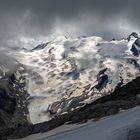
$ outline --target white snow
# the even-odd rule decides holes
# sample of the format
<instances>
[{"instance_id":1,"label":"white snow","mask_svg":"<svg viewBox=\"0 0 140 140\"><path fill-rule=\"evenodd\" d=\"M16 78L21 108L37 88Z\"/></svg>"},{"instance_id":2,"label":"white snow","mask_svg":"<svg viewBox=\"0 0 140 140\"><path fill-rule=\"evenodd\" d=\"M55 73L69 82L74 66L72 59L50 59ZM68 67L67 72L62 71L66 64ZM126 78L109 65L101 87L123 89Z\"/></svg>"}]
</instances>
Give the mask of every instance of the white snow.
<instances>
[{"instance_id":1,"label":"white snow","mask_svg":"<svg viewBox=\"0 0 140 140\"><path fill-rule=\"evenodd\" d=\"M30 100L29 108L30 118L32 123L38 123L49 120L50 117L47 111L49 106L53 103L60 100L64 97L71 100L71 97L76 97L80 96L83 91L85 86L89 84L93 86L97 85L98 81L97 76L100 71L106 68L108 69L105 73L108 77L108 81L105 87L99 91L95 89L96 93L101 93L97 98L94 94L93 99L99 98L102 94L108 94L116 88L117 84L121 81L120 76L123 80L123 85L131 81L140 75L139 69L132 64L128 63L129 59L137 59L131 53L130 48L135 39L133 37L128 44L127 40L115 41L105 41L99 37L93 36L93 37L70 39L63 37L58 38L50 42L44 49L31 51L20 51L15 54L17 60L21 63L27 66L28 74L27 78L28 84L28 91L30 95ZM139 62L139 56L136 61ZM85 102L90 100L86 99Z\"/></svg>"}]
</instances>

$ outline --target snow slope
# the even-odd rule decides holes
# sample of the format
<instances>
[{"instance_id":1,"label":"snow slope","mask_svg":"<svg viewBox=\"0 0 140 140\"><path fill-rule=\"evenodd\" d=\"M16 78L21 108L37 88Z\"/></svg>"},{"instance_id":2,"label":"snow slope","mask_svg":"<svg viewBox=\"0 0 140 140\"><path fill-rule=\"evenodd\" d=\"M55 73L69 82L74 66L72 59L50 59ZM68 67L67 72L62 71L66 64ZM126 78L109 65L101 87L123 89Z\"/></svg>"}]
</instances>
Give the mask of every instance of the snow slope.
<instances>
[{"instance_id":1,"label":"snow slope","mask_svg":"<svg viewBox=\"0 0 140 140\"><path fill-rule=\"evenodd\" d=\"M134 45L135 40L137 40L136 36L132 34L129 37L129 41L124 39L119 41L106 41L101 38L96 36L83 38L69 39L65 37L59 37L54 40L47 43L41 44L35 48L29 51L25 50L22 50L14 53L14 57L22 64L26 66L27 70L27 81L28 91L30 95L28 100L29 104L28 106L30 115L31 122L35 124L46 121L50 119L54 116L59 114L66 113L82 106L85 104L95 100L100 97L110 93L117 88L131 81L140 75L140 60L139 55L135 54L139 54L138 45Z\"/></svg>"},{"instance_id":2,"label":"snow slope","mask_svg":"<svg viewBox=\"0 0 140 140\"><path fill-rule=\"evenodd\" d=\"M137 107L126 112L107 118L95 123L93 123L87 126L73 131L60 134L51 137L46 139L47 138L39 139L42 140L130 140L134 139L136 140L140 139L140 117L139 119L140 113L140 107Z\"/></svg>"},{"instance_id":3,"label":"snow slope","mask_svg":"<svg viewBox=\"0 0 140 140\"><path fill-rule=\"evenodd\" d=\"M104 118L96 122L91 122L91 121L85 124L81 125L80 125L62 126L50 131L45 133L41 133L29 136L25 138L21 139L22 140L139 140L140 138L140 117L139 119L140 113L140 106L134 108L110 117Z\"/></svg>"}]
</instances>

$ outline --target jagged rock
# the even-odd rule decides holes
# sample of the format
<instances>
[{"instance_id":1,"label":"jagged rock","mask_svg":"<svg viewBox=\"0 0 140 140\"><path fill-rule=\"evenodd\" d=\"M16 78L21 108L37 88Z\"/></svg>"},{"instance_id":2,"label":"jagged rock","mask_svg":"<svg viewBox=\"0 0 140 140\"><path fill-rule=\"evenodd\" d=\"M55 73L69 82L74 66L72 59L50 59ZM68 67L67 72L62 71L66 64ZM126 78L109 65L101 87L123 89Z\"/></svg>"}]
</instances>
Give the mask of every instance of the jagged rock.
<instances>
[{"instance_id":1,"label":"jagged rock","mask_svg":"<svg viewBox=\"0 0 140 140\"><path fill-rule=\"evenodd\" d=\"M130 41L131 37L138 38L138 34L136 32L132 32L127 39L129 40L127 41Z\"/></svg>"},{"instance_id":2,"label":"jagged rock","mask_svg":"<svg viewBox=\"0 0 140 140\"><path fill-rule=\"evenodd\" d=\"M6 74L5 77L1 78L0 81L1 85L0 83L0 121L2 125L0 125L0 131L4 129L13 128L15 128L25 124L28 124L28 118L27 120L28 111L26 101L26 99L28 96L27 92L25 88L25 80L24 77L22 77L23 70L14 70L16 71L9 75ZM21 76L20 77L16 77L18 72L18 75L20 72ZM21 82L22 79L24 82Z\"/></svg>"},{"instance_id":3,"label":"jagged rock","mask_svg":"<svg viewBox=\"0 0 140 140\"><path fill-rule=\"evenodd\" d=\"M131 50L134 56L138 57L140 52L140 38L137 38L133 44L132 43L132 47Z\"/></svg>"},{"instance_id":4,"label":"jagged rock","mask_svg":"<svg viewBox=\"0 0 140 140\"><path fill-rule=\"evenodd\" d=\"M134 56L138 57L139 56L139 52L133 43L131 50Z\"/></svg>"},{"instance_id":5,"label":"jagged rock","mask_svg":"<svg viewBox=\"0 0 140 140\"><path fill-rule=\"evenodd\" d=\"M139 47L140 47L140 37L138 37L134 43L136 45Z\"/></svg>"},{"instance_id":6,"label":"jagged rock","mask_svg":"<svg viewBox=\"0 0 140 140\"><path fill-rule=\"evenodd\" d=\"M30 51L32 51L44 49L49 43L49 42L42 44L37 46Z\"/></svg>"}]
</instances>

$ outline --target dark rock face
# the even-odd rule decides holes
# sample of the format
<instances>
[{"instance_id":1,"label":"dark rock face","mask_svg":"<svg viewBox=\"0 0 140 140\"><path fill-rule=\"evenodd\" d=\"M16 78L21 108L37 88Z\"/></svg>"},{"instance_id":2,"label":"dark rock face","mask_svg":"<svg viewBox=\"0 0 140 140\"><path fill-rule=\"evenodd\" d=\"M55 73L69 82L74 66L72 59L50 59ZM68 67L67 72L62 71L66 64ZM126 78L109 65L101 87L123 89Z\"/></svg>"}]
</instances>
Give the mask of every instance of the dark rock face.
<instances>
[{"instance_id":1,"label":"dark rock face","mask_svg":"<svg viewBox=\"0 0 140 140\"><path fill-rule=\"evenodd\" d=\"M136 32L132 32L127 39L129 42L131 37L132 36L136 38L138 38L138 34Z\"/></svg>"},{"instance_id":2,"label":"dark rock face","mask_svg":"<svg viewBox=\"0 0 140 140\"><path fill-rule=\"evenodd\" d=\"M139 52L133 43L131 50L134 56L138 57L139 56Z\"/></svg>"},{"instance_id":3,"label":"dark rock face","mask_svg":"<svg viewBox=\"0 0 140 140\"><path fill-rule=\"evenodd\" d=\"M136 45L139 47L140 47L140 36L139 39L138 37L134 43Z\"/></svg>"},{"instance_id":4,"label":"dark rock face","mask_svg":"<svg viewBox=\"0 0 140 140\"><path fill-rule=\"evenodd\" d=\"M131 50L134 56L138 57L140 52L140 38L137 38L135 42L133 44Z\"/></svg>"},{"instance_id":5,"label":"dark rock face","mask_svg":"<svg viewBox=\"0 0 140 140\"><path fill-rule=\"evenodd\" d=\"M8 129L14 129L22 125L28 124L27 116L28 112L27 106L26 103L26 99L28 96L27 92L25 88L25 78L26 77L22 76L17 77L17 72L20 76L21 75L24 73L23 67L22 70L17 70L14 72L6 75L0 79L0 133Z\"/></svg>"},{"instance_id":6,"label":"dark rock face","mask_svg":"<svg viewBox=\"0 0 140 140\"><path fill-rule=\"evenodd\" d=\"M11 113L14 113L16 104L16 99L13 97L8 96L6 93L5 89L1 89L3 88L0 86L1 90L0 88L0 108L4 110L5 112L13 114ZM2 83L4 82L0 80L1 84Z\"/></svg>"},{"instance_id":7,"label":"dark rock face","mask_svg":"<svg viewBox=\"0 0 140 140\"><path fill-rule=\"evenodd\" d=\"M45 43L37 46L30 51L40 50L44 49L49 43L50 42L46 43Z\"/></svg>"},{"instance_id":8,"label":"dark rock face","mask_svg":"<svg viewBox=\"0 0 140 140\"><path fill-rule=\"evenodd\" d=\"M138 78L134 80L126 85L118 89L111 94L109 95L107 95L98 99L92 103L86 105L81 108L78 109L70 112L69 114L65 114L57 116L56 116L51 120L50 121L34 125L29 125L21 126L17 129L9 129L1 134L0 132L0 134L3 139L6 133L8 137L11 138L20 138L33 134L41 132L45 132L55 128L65 123L76 123L85 122L89 119L97 120L101 118L102 117L115 114L122 110L124 110L140 105L140 77L138 77Z\"/></svg>"},{"instance_id":9,"label":"dark rock face","mask_svg":"<svg viewBox=\"0 0 140 140\"><path fill-rule=\"evenodd\" d=\"M139 70L140 70L140 66L137 61L136 59L128 59L128 63L133 64L131 65L135 65L133 66L138 69Z\"/></svg>"},{"instance_id":10,"label":"dark rock face","mask_svg":"<svg viewBox=\"0 0 140 140\"><path fill-rule=\"evenodd\" d=\"M101 75L98 79L98 84L96 85L95 86L96 89L100 91L105 87L106 87L106 86L108 82L108 75L105 74Z\"/></svg>"}]
</instances>

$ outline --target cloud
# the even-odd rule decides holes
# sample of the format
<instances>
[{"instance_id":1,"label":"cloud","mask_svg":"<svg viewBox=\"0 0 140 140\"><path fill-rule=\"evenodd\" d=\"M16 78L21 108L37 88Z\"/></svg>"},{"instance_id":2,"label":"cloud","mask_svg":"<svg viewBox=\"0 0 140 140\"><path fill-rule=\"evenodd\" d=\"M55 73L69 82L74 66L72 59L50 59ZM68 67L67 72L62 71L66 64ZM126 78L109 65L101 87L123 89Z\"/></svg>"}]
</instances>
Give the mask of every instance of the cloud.
<instances>
[{"instance_id":1,"label":"cloud","mask_svg":"<svg viewBox=\"0 0 140 140\"><path fill-rule=\"evenodd\" d=\"M17 0L1 0L0 3L0 46L6 46L8 40L21 40L21 38L31 38L35 39L43 37L47 37L53 35L62 35L60 34L66 35L72 37L83 35L97 35L101 36L106 39L119 38L126 36L133 31L139 32L139 28L140 18L139 11L140 13L139 7L140 1L138 0L78 0L23 0L25 1Z\"/></svg>"}]
</instances>

